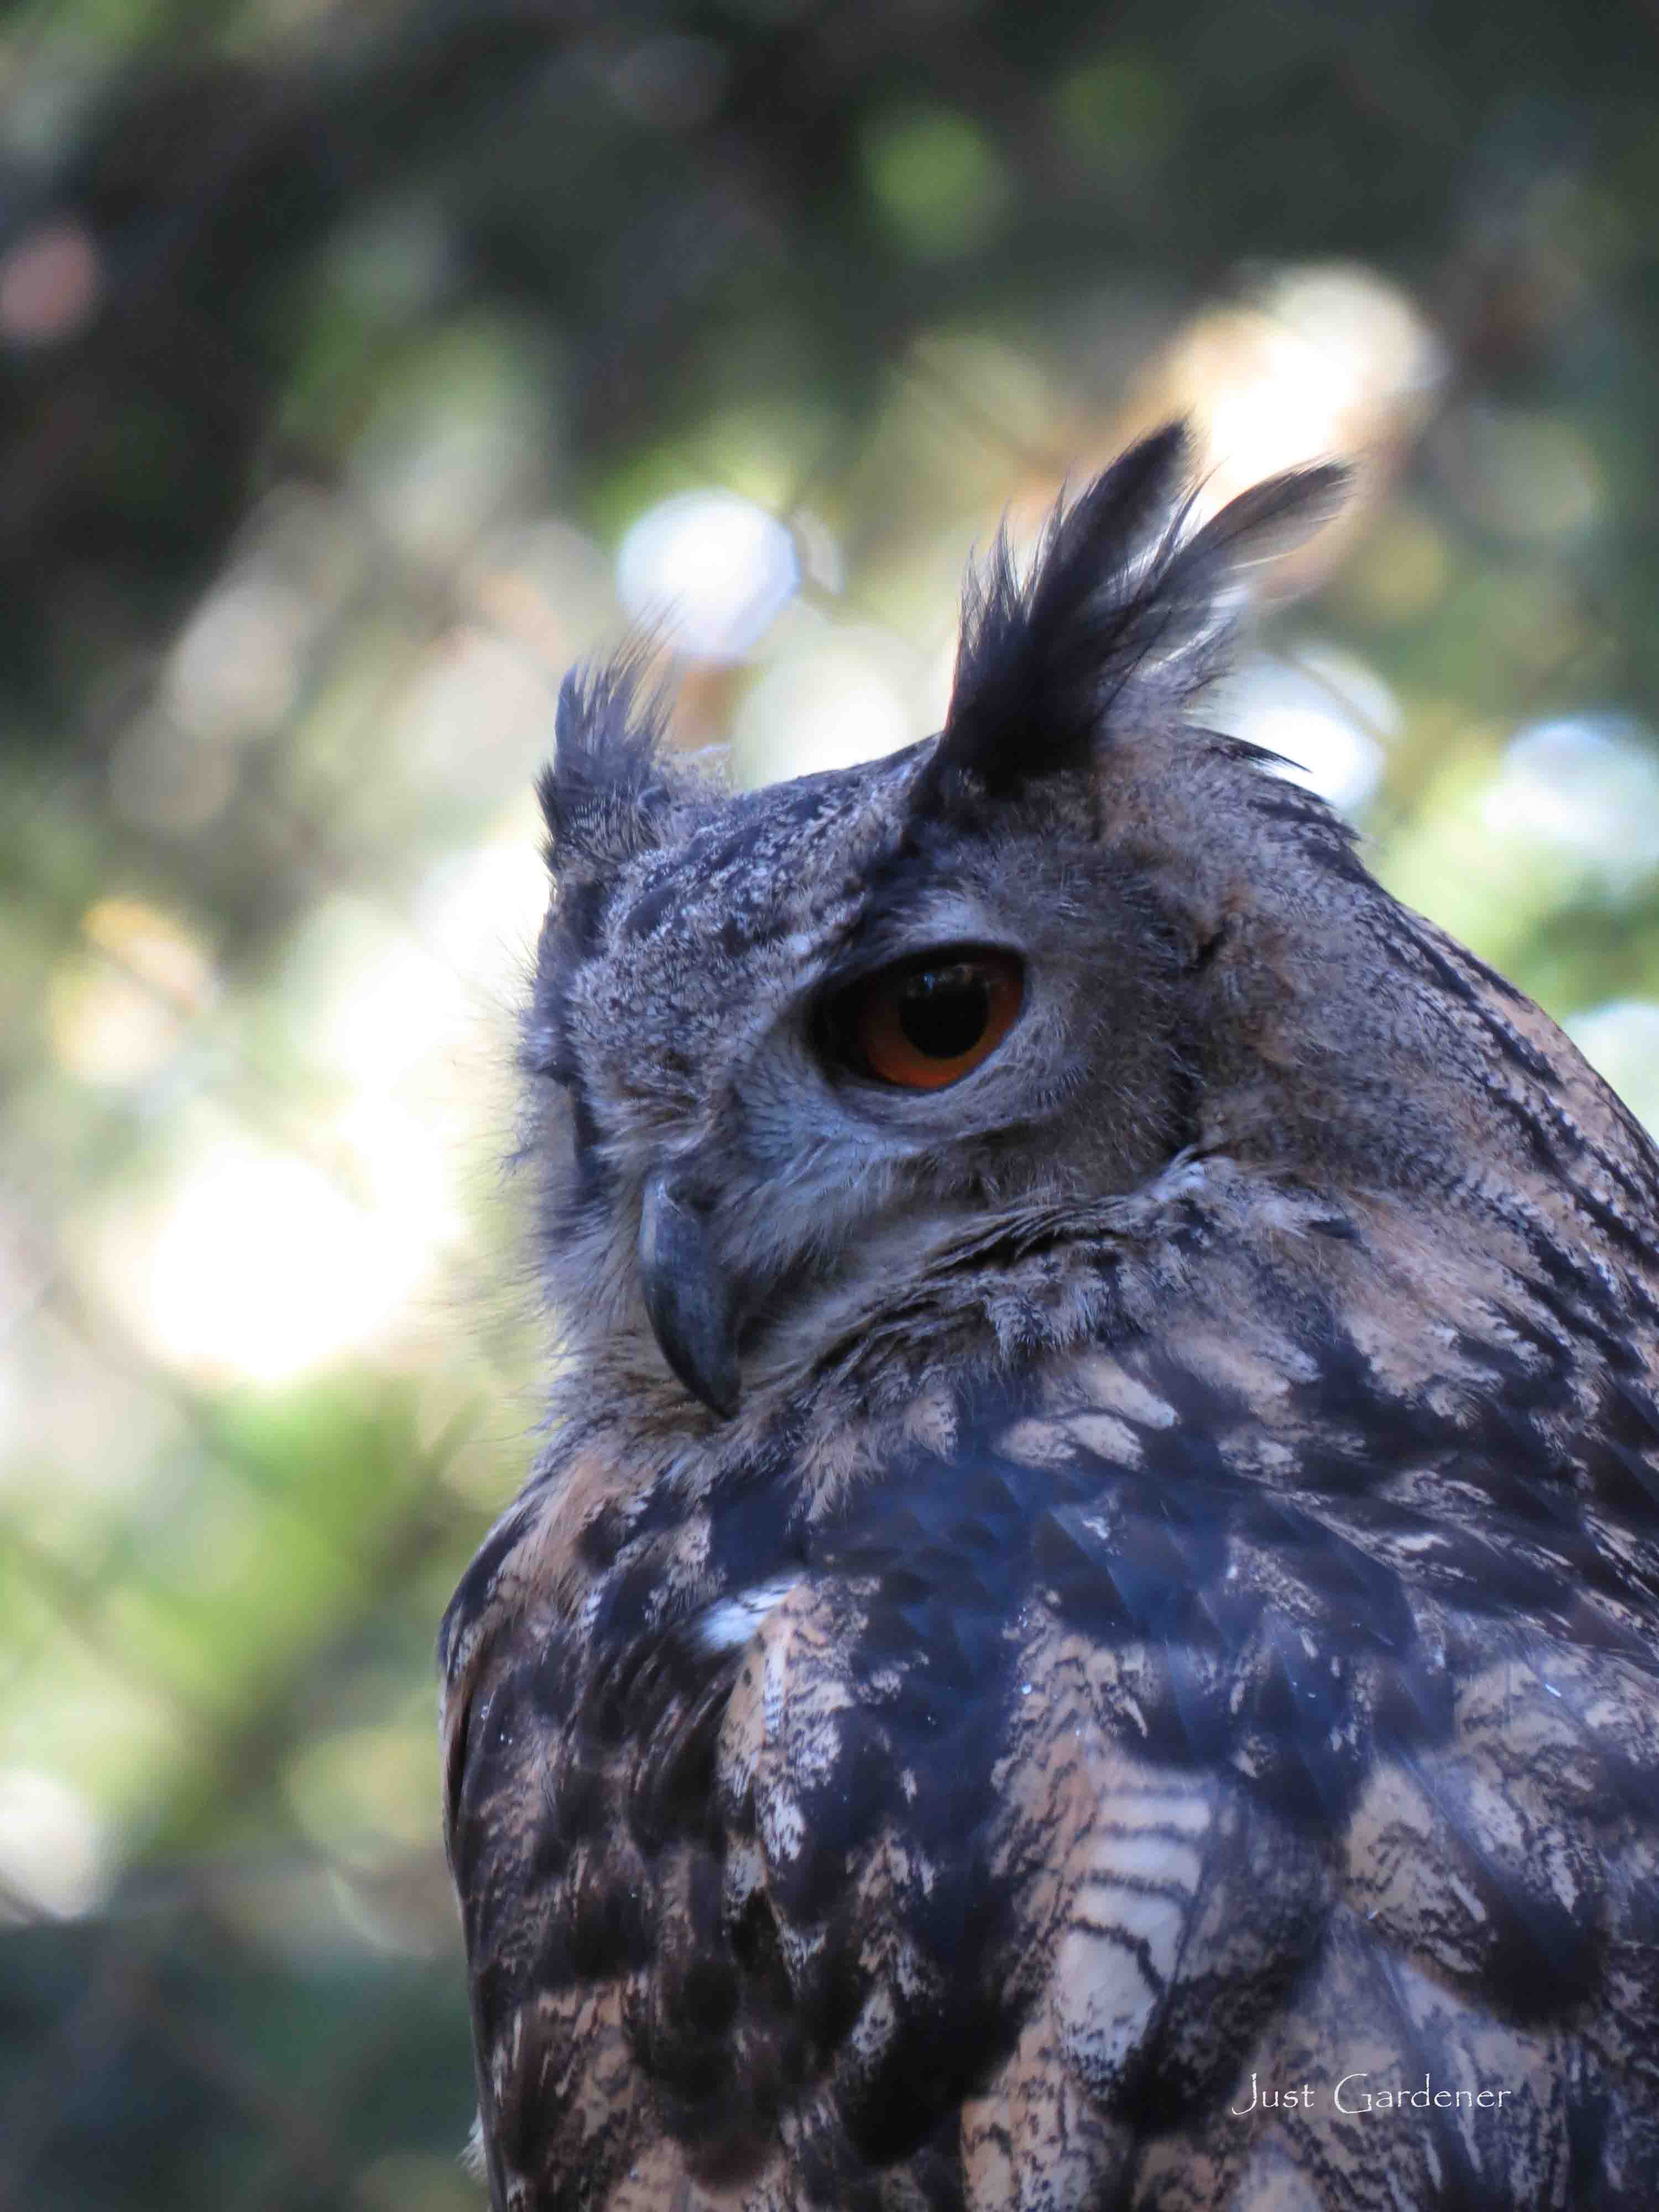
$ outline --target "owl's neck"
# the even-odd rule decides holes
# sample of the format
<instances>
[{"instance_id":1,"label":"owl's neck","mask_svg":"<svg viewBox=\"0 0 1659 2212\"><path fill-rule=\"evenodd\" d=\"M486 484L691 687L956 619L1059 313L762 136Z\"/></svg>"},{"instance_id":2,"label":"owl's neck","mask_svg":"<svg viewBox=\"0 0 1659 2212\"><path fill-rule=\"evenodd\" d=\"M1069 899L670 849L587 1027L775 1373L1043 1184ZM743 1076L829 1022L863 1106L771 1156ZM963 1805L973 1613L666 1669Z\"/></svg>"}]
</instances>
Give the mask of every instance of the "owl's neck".
<instances>
[{"instance_id":1,"label":"owl's neck","mask_svg":"<svg viewBox=\"0 0 1659 2212\"><path fill-rule=\"evenodd\" d=\"M852 1267L756 1333L744 1347L743 1400L735 1418L720 1419L669 1376L647 1326L611 1330L571 1362L555 1395L556 1442L542 1468L556 1484L561 1461L600 1454L619 1490L637 1501L665 1487L689 1499L790 1458L807 1516L818 1514L915 1444L940 1445L957 1417L964 1383L1037 1400L1060 1389L1073 1362L1203 1338L1239 1339L1238 1315L1296 1314L1336 1297L1413 1343L1401 1369L1423 1384L1443 1358L1448 1314L1469 1291L1474 1272L1431 1255L1402 1274L1382 1256L1397 1240L1380 1218L1227 1159L1184 1152L1136 1192L1087 1204L1031 1204L939 1221L927 1238L907 1219L890 1253L872 1238ZM1288 1334L1279 1348L1258 1341L1251 1357L1290 1387L1306 1363Z\"/></svg>"}]
</instances>

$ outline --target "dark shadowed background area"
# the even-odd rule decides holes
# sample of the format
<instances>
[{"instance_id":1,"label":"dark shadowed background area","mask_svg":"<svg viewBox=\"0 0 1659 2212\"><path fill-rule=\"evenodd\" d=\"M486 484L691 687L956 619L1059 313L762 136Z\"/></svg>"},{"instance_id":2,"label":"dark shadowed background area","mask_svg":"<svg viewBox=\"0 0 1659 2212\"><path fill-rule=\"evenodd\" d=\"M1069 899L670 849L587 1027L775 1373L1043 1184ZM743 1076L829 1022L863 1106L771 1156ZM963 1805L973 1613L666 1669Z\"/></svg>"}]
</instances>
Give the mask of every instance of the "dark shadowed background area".
<instances>
[{"instance_id":1,"label":"dark shadowed background area","mask_svg":"<svg viewBox=\"0 0 1659 2212\"><path fill-rule=\"evenodd\" d=\"M1006 508L1017 530L1132 430L1188 410L1217 495L1288 462L1338 453L1358 468L1350 515L1273 586L1279 609L1212 718L1282 751L1360 823L1382 875L1540 997L1649 1118L1659 1118L1659 16L1643 4L418 4L418 0L49 0L0 24L0 2205L64 2212L450 2211L480 2201L457 2162L471 2106L459 1949L439 1850L432 1638L451 1583L532 1452L543 1335L516 1237L524 1196L496 1168L510 1141L512 1008L542 898L530 788L565 665L672 608L684 662L684 743L731 738L734 775L753 781L886 750L937 726L948 684L960 562Z\"/></svg>"}]
</instances>

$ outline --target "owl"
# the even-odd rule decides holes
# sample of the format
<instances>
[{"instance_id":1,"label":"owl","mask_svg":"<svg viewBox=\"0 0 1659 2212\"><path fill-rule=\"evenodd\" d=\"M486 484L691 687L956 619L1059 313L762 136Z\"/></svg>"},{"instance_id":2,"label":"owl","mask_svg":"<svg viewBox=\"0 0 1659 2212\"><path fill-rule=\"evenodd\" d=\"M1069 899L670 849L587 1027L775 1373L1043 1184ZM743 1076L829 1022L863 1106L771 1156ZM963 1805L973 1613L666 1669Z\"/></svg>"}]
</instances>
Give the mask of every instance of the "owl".
<instances>
[{"instance_id":1,"label":"owl","mask_svg":"<svg viewBox=\"0 0 1659 2212\"><path fill-rule=\"evenodd\" d=\"M447 1835L469 1963L482 2164L496 2212L1307 2212L1651 2205L1659 2180L1659 1161L1640 1127L1535 1006L1372 880L1344 823L1255 748L1201 724L1252 567L1308 536L1340 496L1334 469L1284 475L1198 523L1176 428L1140 442L1054 518L1028 572L1001 545L971 583L944 729L896 756L731 796L672 757L636 660L566 682L543 798L553 884L524 1032L526 1158L557 1347L545 1449L457 1589L441 1635Z\"/></svg>"}]
</instances>

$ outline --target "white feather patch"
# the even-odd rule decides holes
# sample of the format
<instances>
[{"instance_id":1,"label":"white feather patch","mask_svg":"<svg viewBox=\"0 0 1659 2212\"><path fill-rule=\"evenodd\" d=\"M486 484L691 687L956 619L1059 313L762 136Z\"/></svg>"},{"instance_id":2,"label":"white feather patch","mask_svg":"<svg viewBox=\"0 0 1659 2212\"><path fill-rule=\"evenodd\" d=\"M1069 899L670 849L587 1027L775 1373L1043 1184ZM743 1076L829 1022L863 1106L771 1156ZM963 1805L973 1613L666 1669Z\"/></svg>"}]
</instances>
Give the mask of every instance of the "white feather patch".
<instances>
[{"instance_id":1,"label":"white feather patch","mask_svg":"<svg viewBox=\"0 0 1659 2212\"><path fill-rule=\"evenodd\" d=\"M696 1623L695 1632L700 1649L709 1654L738 1648L750 1642L769 1613L798 1586L798 1577L766 1582L742 1593L725 1596L707 1608Z\"/></svg>"}]
</instances>

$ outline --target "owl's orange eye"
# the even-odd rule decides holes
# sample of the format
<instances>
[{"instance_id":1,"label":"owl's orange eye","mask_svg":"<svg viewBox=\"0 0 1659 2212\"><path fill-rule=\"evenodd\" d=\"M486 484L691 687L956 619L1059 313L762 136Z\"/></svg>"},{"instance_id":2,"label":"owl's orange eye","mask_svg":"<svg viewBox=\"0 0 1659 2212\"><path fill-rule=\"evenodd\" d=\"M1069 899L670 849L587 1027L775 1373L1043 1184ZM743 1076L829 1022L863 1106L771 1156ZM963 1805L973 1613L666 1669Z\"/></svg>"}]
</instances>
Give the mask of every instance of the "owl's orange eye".
<instances>
[{"instance_id":1,"label":"owl's orange eye","mask_svg":"<svg viewBox=\"0 0 1659 2212\"><path fill-rule=\"evenodd\" d=\"M939 1089L964 1077L988 1058L1010 1030L1019 1013L1023 999L1023 964L1013 954L993 950L963 949L906 961L864 980L844 994L835 1009L835 1026L843 1054L860 1073L894 1086L909 1089Z\"/></svg>"}]
</instances>

